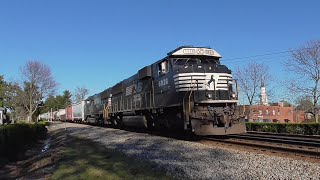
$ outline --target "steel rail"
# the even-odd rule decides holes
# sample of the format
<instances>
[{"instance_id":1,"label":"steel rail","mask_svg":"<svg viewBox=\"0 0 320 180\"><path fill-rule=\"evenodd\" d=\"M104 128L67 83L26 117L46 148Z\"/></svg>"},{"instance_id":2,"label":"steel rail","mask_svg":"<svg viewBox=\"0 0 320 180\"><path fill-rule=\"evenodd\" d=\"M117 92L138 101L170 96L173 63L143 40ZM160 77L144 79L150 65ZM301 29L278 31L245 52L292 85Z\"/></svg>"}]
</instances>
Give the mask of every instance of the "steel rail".
<instances>
[{"instance_id":1,"label":"steel rail","mask_svg":"<svg viewBox=\"0 0 320 180\"><path fill-rule=\"evenodd\" d=\"M247 131L246 135L247 134L262 135L272 135L276 136L291 137L305 138L314 139L319 139L320 141L320 135L310 135L294 134L279 133L263 132L251 131Z\"/></svg>"},{"instance_id":2,"label":"steel rail","mask_svg":"<svg viewBox=\"0 0 320 180\"><path fill-rule=\"evenodd\" d=\"M312 156L313 158L320 159L320 153L319 148L315 147L314 148L310 147L304 147L297 145L291 145L290 147L273 143L274 142L268 142L256 140L241 139L235 138L228 138L224 139L211 137L205 137L207 138L203 138L203 140L210 141L218 142L227 144L245 146L249 147L258 148L265 150L271 150L283 152L290 154L295 154Z\"/></svg>"},{"instance_id":3,"label":"steel rail","mask_svg":"<svg viewBox=\"0 0 320 180\"><path fill-rule=\"evenodd\" d=\"M306 141L311 142L320 143L320 135L319 137L313 136L300 135L298 136L292 136L285 134L286 135L271 133L247 133L245 134L237 134L240 135L244 135L254 137L268 137L278 139L294 140L299 141Z\"/></svg>"},{"instance_id":4,"label":"steel rail","mask_svg":"<svg viewBox=\"0 0 320 180\"><path fill-rule=\"evenodd\" d=\"M227 137L235 138L240 139L245 139L261 141L265 141L275 143L288 144L305 146L316 147L320 147L320 141L314 140L315 139L297 138L291 138L278 136L274 136L256 135L248 135L245 134L241 135L228 135Z\"/></svg>"}]
</instances>

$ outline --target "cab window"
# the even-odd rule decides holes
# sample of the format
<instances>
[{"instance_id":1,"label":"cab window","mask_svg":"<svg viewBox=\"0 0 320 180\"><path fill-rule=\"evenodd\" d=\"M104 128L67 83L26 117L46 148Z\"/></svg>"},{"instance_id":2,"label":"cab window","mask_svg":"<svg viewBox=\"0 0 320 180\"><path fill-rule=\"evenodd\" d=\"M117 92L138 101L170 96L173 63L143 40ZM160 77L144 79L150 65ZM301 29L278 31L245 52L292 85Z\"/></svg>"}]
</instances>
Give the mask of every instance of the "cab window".
<instances>
[{"instance_id":1,"label":"cab window","mask_svg":"<svg viewBox=\"0 0 320 180\"><path fill-rule=\"evenodd\" d=\"M160 76L168 73L169 71L169 64L168 60L164 61L163 61L158 64L158 75Z\"/></svg>"}]
</instances>

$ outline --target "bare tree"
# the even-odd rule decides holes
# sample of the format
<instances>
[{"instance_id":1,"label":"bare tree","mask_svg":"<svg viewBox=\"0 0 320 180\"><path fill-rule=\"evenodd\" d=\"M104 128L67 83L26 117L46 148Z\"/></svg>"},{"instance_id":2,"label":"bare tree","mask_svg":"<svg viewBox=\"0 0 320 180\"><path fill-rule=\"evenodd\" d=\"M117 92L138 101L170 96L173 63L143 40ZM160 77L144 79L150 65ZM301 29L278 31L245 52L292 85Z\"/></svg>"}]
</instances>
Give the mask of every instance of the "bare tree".
<instances>
[{"instance_id":1,"label":"bare tree","mask_svg":"<svg viewBox=\"0 0 320 180\"><path fill-rule=\"evenodd\" d=\"M296 101L296 106L297 104L296 108L297 110L308 111L311 109L312 109L313 103L311 99L307 96L301 96L297 98Z\"/></svg>"},{"instance_id":2,"label":"bare tree","mask_svg":"<svg viewBox=\"0 0 320 180\"><path fill-rule=\"evenodd\" d=\"M315 118L318 124L319 103L320 91L319 85L320 77L320 40L316 40L314 41L310 41L303 45L299 48L297 50L291 51L291 58L285 64L288 71L294 74L295 77L289 81L289 88L292 92L296 94L301 94L310 97L312 101L312 106L309 111Z\"/></svg>"},{"instance_id":3,"label":"bare tree","mask_svg":"<svg viewBox=\"0 0 320 180\"><path fill-rule=\"evenodd\" d=\"M50 94L53 93L57 84L52 76L50 68L46 65L38 61L29 61L21 68L21 72L23 83L23 92L24 93L20 94L21 99L21 102L24 108L27 110L28 114L28 121L31 121L32 117L32 116L37 110L41 101L45 98Z\"/></svg>"},{"instance_id":4,"label":"bare tree","mask_svg":"<svg viewBox=\"0 0 320 180\"><path fill-rule=\"evenodd\" d=\"M89 94L89 90L87 88L83 87L78 87L75 89L74 96L74 102L80 102L85 99L85 97Z\"/></svg>"},{"instance_id":5,"label":"bare tree","mask_svg":"<svg viewBox=\"0 0 320 180\"><path fill-rule=\"evenodd\" d=\"M257 95L260 89L262 80L265 83L265 85L270 78L270 74L268 72L268 68L266 65L257 63L258 62L250 62L249 64L244 67L240 68L241 67L237 67L235 74L236 78L238 81L240 89L244 94L248 101L249 105L252 105L254 101L257 97Z\"/></svg>"}]
</instances>

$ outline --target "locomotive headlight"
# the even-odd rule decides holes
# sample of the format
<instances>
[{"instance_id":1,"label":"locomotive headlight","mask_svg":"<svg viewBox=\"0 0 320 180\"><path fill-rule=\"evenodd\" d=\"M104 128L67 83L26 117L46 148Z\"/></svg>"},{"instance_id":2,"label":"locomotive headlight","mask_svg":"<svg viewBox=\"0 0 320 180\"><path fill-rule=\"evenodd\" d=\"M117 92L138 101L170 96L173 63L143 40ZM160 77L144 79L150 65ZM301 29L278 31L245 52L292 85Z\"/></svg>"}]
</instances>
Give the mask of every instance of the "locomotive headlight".
<instances>
[{"instance_id":1,"label":"locomotive headlight","mask_svg":"<svg viewBox=\"0 0 320 180\"><path fill-rule=\"evenodd\" d=\"M231 96L233 96L231 97L235 99L236 98L236 94L234 93L233 92Z\"/></svg>"},{"instance_id":2,"label":"locomotive headlight","mask_svg":"<svg viewBox=\"0 0 320 180\"><path fill-rule=\"evenodd\" d=\"M211 99L212 98L212 94L210 93L208 93L207 96L208 99Z\"/></svg>"}]
</instances>

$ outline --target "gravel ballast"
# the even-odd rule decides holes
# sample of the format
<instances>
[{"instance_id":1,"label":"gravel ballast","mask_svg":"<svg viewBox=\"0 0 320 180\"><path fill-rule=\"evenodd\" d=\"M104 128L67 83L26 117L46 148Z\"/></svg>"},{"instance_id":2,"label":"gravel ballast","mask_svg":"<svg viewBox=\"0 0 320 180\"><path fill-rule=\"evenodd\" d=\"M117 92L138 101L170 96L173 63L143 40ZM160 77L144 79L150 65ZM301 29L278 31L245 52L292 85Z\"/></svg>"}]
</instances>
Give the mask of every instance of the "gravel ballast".
<instances>
[{"instance_id":1,"label":"gravel ballast","mask_svg":"<svg viewBox=\"0 0 320 180\"><path fill-rule=\"evenodd\" d=\"M165 171L170 175L178 179L320 179L320 164L307 162L286 158L254 153L255 152L245 152L239 150L208 146L195 142L186 141L140 133L132 132L116 129L99 127L68 123L66 132L70 135L88 139L99 142L108 148L123 152L129 156L145 160L151 161L155 163L155 170L161 170ZM50 126L50 130L64 128L64 124L54 124Z\"/></svg>"}]
</instances>

